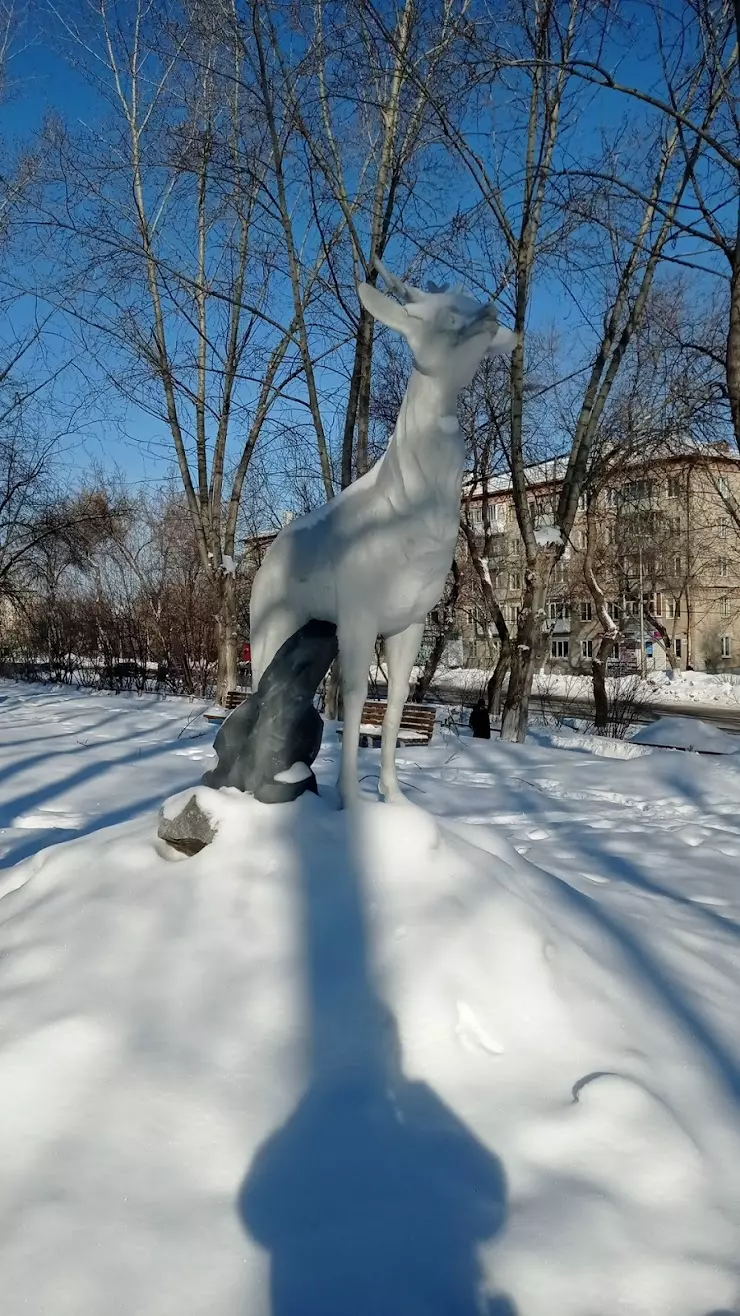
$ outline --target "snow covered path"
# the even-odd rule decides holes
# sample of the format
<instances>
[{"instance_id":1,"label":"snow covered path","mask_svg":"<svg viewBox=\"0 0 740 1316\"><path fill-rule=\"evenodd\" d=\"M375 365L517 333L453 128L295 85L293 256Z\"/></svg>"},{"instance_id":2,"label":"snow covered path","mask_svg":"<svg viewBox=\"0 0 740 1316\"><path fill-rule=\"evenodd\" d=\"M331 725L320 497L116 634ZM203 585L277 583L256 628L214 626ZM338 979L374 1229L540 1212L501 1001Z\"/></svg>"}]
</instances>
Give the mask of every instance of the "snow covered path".
<instances>
[{"instance_id":1,"label":"snow covered path","mask_svg":"<svg viewBox=\"0 0 740 1316\"><path fill-rule=\"evenodd\" d=\"M158 807L163 795L198 778L205 769L199 766L210 753L213 736L199 715L208 702L124 695L101 695L57 687L29 686L0 679L0 867L16 863L44 846L121 822Z\"/></svg>"},{"instance_id":2,"label":"snow covered path","mask_svg":"<svg viewBox=\"0 0 740 1316\"><path fill-rule=\"evenodd\" d=\"M404 752L399 772L416 810L372 803L379 753L363 752L368 802L351 818L329 808L338 752L329 729L318 766L326 797L277 808L219 793L211 803L221 824L214 844L194 859L173 862L155 840L157 803L201 777L212 742L187 703L31 689L0 683L0 1139L0 1266L4 1316L482 1316L709 1316L740 1311L740 756L712 759L542 733L515 747L439 735L428 749Z\"/></svg>"}]
</instances>

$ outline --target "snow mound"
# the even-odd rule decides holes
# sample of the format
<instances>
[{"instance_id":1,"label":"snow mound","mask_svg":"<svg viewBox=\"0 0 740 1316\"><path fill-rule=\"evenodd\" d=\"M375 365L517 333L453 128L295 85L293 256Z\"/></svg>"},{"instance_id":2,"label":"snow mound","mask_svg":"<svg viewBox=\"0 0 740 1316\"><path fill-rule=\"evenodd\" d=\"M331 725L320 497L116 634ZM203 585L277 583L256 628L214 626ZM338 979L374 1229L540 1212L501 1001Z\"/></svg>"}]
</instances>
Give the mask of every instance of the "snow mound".
<instances>
[{"instance_id":1,"label":"snow mound","mask_svg":"<svg viewBox=\"0 0 740 1316\"><path fill-rule=\"evenodd\" d=\"M632 744L649 745L666 748L671 748L718 754L735 754L740 746L736 738L713 725L694 718L677 717L663 717L637 731L632 738Z\"/></svg>"},{"instance_id":2,"label":"snow mound","mask_svg":"<svg viewBox=\"0 0 740 1316\"><path fill-rule=\"evenodd\" d=\"M443 824L418 808L368 804L340 814L312 795L281 807L199 787L198 799L220 826L213 844L191 859L172 862L157 841L154 816L54 848L8 873L0 944L8 963L0 1007L0 1261L4 1311L52 1316L99 1316L113 1305L120 1316L304 1316L454 1313L458 1316L697 1316L732 1304L736 1295L740 1141L735 1110L740 1078L686 1000L679 1003L630 930L586 895L522 859L491 827Z\"/></svg>"}]
</instances>

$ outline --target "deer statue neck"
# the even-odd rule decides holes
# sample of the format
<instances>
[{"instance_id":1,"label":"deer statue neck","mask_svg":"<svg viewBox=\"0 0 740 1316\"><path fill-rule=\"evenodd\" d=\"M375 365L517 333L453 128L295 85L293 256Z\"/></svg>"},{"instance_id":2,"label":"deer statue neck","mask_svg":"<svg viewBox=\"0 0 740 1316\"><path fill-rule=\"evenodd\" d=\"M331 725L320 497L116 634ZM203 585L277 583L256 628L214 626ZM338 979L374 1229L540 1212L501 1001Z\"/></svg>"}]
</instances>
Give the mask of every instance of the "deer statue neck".
<instances>
[{"instance_id":1,"label":"deer statue neck","mask_svg":"<svg viewBox=\"0 0 740 1316\"><path fill-rule=\"evenodd\" d=\"M404 503L414 503L435 494L459 502L465 450L456 415L456 391L442 380L426 376L414 369L401 406L395 428L383 462L385 475L394 486L394 502L400 497Z\"/></svg>"}]
</instances>

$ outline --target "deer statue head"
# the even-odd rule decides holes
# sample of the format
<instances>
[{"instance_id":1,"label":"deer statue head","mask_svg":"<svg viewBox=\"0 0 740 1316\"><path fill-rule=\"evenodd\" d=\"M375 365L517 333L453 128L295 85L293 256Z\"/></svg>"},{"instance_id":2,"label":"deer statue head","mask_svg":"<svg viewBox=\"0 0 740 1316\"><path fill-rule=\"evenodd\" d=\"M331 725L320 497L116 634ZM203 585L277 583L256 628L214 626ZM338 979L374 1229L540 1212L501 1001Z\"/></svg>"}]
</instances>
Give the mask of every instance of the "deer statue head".
<instances>
[{"instance_id":1,"label":"deer statue head","mask_svg":"<svg viewBox=\"0 0 740 1316\"><path fill-rule=\"evenodd\" d=\"M373 318L402 334L409 344L413 357L415 369L422 375L439 380L456 393L468 385L485 355L510 354L517 342L517 334L500 326L494 301L481 305L459 288L423 291L407 284L392 273L376 258L375 265L396 301L364 281L358 287L358 294L364 307Z\"/></svg>"}]
</instances>

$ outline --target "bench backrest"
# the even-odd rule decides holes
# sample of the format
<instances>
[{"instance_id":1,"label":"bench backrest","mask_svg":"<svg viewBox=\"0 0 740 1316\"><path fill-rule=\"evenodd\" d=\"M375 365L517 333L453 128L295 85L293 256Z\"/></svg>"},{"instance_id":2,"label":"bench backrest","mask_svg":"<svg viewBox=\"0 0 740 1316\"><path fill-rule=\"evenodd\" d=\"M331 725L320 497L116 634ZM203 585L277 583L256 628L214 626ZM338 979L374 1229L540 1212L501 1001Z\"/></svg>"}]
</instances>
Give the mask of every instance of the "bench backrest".
<instances>
[{"instance_id":1,"label":"bench backrest","mask_svg":"<svg viewBox=\"0 0 740 1316\"><path fill-rule=\"evenodd\" d=\"M431 739L436 719L436 709L427 705L407 703L404 707L401 719L401 727L422 733ZM366 725L381 726L383 722L388 704L383 701L367 700L363 706L362 723Z\"/></svg>"},{"instance_id":2,"label":"bench backrest","mask_svg":"<svg viewBox=\"0 0 740 1316\"><path fill-rule=\"evenodd\" d=\"M247 697L246 692L232 690L227 692L225 706L227 710L231 711L243 703Z\"/></svg>"}]
</instances>

